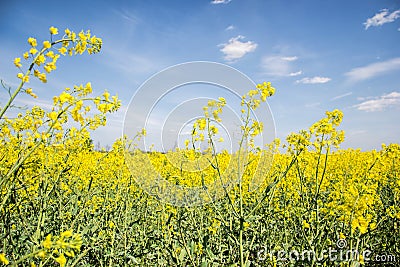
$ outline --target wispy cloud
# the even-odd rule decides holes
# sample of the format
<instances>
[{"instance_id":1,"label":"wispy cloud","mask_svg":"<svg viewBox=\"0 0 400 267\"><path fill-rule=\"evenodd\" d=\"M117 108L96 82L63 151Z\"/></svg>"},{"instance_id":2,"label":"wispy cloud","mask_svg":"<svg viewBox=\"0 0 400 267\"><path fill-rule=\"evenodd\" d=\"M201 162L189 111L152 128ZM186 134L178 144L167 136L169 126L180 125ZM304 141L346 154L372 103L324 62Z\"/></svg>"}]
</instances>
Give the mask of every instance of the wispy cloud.
<instances>
[{"instance_id":1,"label":"wispy cloud","mask_svg":"<svg viewBox=\"0 0 400 267\"><path fill-rule=\"evenodd\" d=\"M226 28L224 29L227 31L233 30L236 28L234 27L236 26L230 25Z\"/></svg>"},{"instance_id":2,"label":"wispy cloud","mask_svg":"<svg viewBox=\"0 0 400 267\"><path fill-rule=\"evenodd\" d=\"M349 80L354 82L368 79L397 69L400 69L400 57L398 57L383 62L373 63L366 66L362 67L355 68L346 73L345 74Z\"/></svg>"},{"instance_id":3,"label":"wispy cloud","mask_svg":"<svg viewBox=\"0 0 400 267\"><path fill-rule=\"evenodd\" d=\"M250 41L244 42L240 41L244 39L244 36L239 35L239 36L232 38L228 41L228 43L218 45L223 47L219 50L224 53L224 59L228 61L233 61L241 58L248 53L252 52L257 48L258 44L254 42Z\"/></svg>"},{"instance_id":4,"label":"wispy cloud","mask_svg":"<svg viewBox=\"0 0 400 267\"><path fill-rule=\"evenodd\" d=\"M306 77L296 81L296 83L311 84L321 84L329 82L331 79L332 78L316 76L314 77Z\"/></svg>"},{"instance_id":5,"label":"wispy cloud","mask_svg":"<svg viewBox=\"0 0 400 267\"><path fill-rule=\"evenodd\" d=\"M379 111L385 110L383 109L394 106L400 106L400 92L392 92L388 94L385 94L379 97L375 97L374 99L365 101L359 104L355 105L355 107L359 110L370 112Z\"/></svg>"},{"instance_id":6,"label":"wispy cloud","mask_svg":"<svg viewBox=\"0 0 400 267\"><path fill-rule=\"evenodd\" d=\"M134 23L137 23L138 22L138 18L135 16L129 13L127 13L126 11L123 13L121 13L121 17L124 18L124 19Z\"/></svg>"},{"instance_id":7,"label":"wispy cloud","mask_svg":"<svg viewBox=\"0 0 400 267\"><path fill-rule=\"evenodd\" d=\"M302 71L297 71L299 72L293 72L289 73L290 78L291 77L298 76L302 74Z\"/></svg>"},{"instance_id":8,"label":"wispy cloud","mask_svg":"<svg viewBox=\"0 0 400 267\"><path fill-rule=\"evenodd\" d=\"M210 4L226 4L232 1L230 0L214 0L210 2L212 3Z\"/></svg>"},{"instance_id":9,"label":"wispy cloud","mask_svg":"<svg viewBox=\"0 0 400 267\"><path fill-rule=\"evenodd\" d=\"M368 100L375 99L375 97L369 96L365 97L357 97L357 100L360 101L364 101Z\"/></svg>"},{"instance_id":10,"label":"wispy cloud","mask_svg":"<svg viewBox=\"0 0 400 267\"><path fill-rule=\"evenodd\" d=\"M296 56L291 56L289 57L282 57L281 59L285 61L295 61L299 58Z\"/></svg>"},{"instance_id":11,"label":"wispy cloud","mask_svg":"<svg viewBox=\"0 0 400 267\"><path fill-rule=\"evenodd\" d=\"M302 71L293 72L291 62L295 61L299 58L296 56L287 56L275 55L273 56L268 56L263 58L262 61L262 67L266 73L267 74L273 76L281 77L284 76L297 76L302 74Z\"/></svg>"},{"instance_id":12,"label":"wispy cloud","mask_svg":"<svg viewBox=\"0 0 400 267\"><path fill-rule=\"evenodd\" d=\"M331 97L331 101L337 100L348 96L352 95L352 92L349 92L347 93L333 97L332 99Z\"/></svg>"},{"instance_id":13,"label":"wispy cloud","mask_svg":"<svg viewBox=\"0 0 400 267\"><path fill-rule=\"evenodd\" d=\"M380 26L384 24L392 22L398 18L400 17L400 9L391 13L390 14L388 9L383 9L372 17L367 19L367 21L363 23L365 26L366 31L369 27L374 26Z\"/></svg>"}]
</instances>

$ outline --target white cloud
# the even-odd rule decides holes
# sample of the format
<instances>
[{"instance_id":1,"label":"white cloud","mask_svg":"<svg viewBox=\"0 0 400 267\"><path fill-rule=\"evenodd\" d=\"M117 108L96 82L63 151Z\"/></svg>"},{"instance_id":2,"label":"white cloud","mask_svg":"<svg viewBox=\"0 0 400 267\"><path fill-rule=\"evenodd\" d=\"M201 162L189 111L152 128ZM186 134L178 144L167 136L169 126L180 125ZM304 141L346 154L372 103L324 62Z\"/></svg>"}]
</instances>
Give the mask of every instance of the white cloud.
<instances>
[{"instance_id":1,"label":"white cloud","mask_svg":"<svg viewBox=\"0 0 400 267\"><path fill-rule=\"evenodd\" d=\"M392 71L398 69L400 69L400 57L398 57L383 62L373 63L366 66L362 67L355 68L344 74L348 77L349 81L359 81L368 79L378 75Z\"/></svg>"},{"instance_id":2,"label":"white cloud","mask_svg":"<svg viewBox=\"0 0 400 267\"><path fill-rule=\"evenodd\" d=\"M291 77L298 76L302 74L302 71L301 70L297 72L293 72L289 73L290 78Z\"/></svg>"},{"instance_id":3,"label":"white cloud","mask_svg":"<svg viewBox=\"0 0 400 267\"><path fill-rule=\"evenodd\" d=\"M302 72L302 71L293 72L292 68L291 63L292 62L298 59L298 57L296 56L292 56L288 57L288 56L275 55L273 56L268 56L263 58L262 61L262 67L266 73L268 75L280 77L285 76L297 76L303 73Z\"/></svg>"},{"instance_id":4,"label":"white cloud","mask_svg":"<svg viewBox=\"0 0 400 267\"><path fill-rule=\"evenodd\" d=\"M357 97L357 100L360 101L364 101L372 99L374 99L374 97L370 96L366 96L368 97Z\"/></svg>"},{"instance_id":5,"label":"white cloud","mask_svg":"<svg viewBox=\"0 0 400 267\"><path fill-rule=\"evenodd\" d=\"M392 22L398 18L400 17L400 10L397 10L389 14L389 13L388 9L384 9L380 11L380 13L375 14L372 18L368 18L366 22L364 22L365 28L366 29L367 29L372 26L380 26L384 24Z\"/></svg>"},{"instance_id":6,"label":"white cloud","mask_svg":"<svg viewBox=\"0 0 400 267\"><path fill-rule=\"evenodd\" d=\"M385 94L379 97L375 97L374 99L365 101L359 104L355 105L359 111L360 110L366 111L368 112L381 111L388 107L395 106L400 106L400 92L392 92L388 94Z\"/></svg>"},{"instance_id":7,"label":"white cloud","mask_svg":"<svg viewBox=\"0 0 400 267\"><path fill-rule=\"evenodd\" d=\"M225 30L228 31L233 30L236 28L232 25L228 26Z\"/></svg>"},{"instance_id":8,"label":"white cloud","mask_svg":"<svg viewBox=\"0 0 400 267\"><path fill-rule=\"evenodd\" d=\"M212 3L210 4L226 4L232 1L230 0L214 0L210 2Z\"/></svg>"},{"instance_id":9,"label":"white cloud","mask_svg":"<svg viewBox=\"0 0 400 267\"><path fill-rule=\"evenodd\" d=\"M238 36L230 39L228 43L219 45L223 47L219 50L225 54L224 59L228 61L233 61L241 58L245 55L250 52L252 52L257 48L258 44L254 42L250 41L244 42L240 41L245 38L244 37L240 35Z\"/></svg>"},{"instance_id":10,"label":"white cloud","mask_svg":"<svg viewBox=\"0 0 400 267\"><path fill-rule=\"evenodd\" d=\"M331 79L332 78L316 76L314 77L306 77L302 79L296 81L296 83L313 84L320 84L329 82Z\"/></svg>"},{"instance_id":11,"label":"white cloud","mask_svg":"<svg viewBox=\"0 0 400 267\"><path fill-rule=\"evenodd\" d=\"M290 57L282 57L281 59L285 61L295 61L299 58L296 56L292 56Z\"/></svg>"},{"instance_id":12,"label":"white cloud","mask_svg":"<svg viewBox=\"0 0 400 267\"><path fill-rule=\"evenodd\" d=\"M348 96L352 95L352 92L349 92L347 93L333 97L331 100L331 101L340 99L345 97Z\"/></svg>"}]
</instances>

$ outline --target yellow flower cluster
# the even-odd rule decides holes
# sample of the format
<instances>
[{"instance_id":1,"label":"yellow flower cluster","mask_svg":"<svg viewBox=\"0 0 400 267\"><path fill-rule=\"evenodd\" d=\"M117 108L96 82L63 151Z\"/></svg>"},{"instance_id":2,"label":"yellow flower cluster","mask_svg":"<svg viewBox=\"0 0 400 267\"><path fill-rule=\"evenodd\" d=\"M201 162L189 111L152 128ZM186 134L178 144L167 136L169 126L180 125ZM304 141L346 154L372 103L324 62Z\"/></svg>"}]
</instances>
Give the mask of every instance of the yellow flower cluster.
<instances>
[{"instance_id":1,"label":"yellow flower cluster","mask_svg":"<svg viewBox=\"0 0 400 267\"><path fill-rule=\"evenodd\" d=\"M52 26L49 30L51 34L52 39L43 41L42 43L42 47L38 47L38 41L33 37L28 37L28 44L32 47L22 55L25 60L32 60L32 63L29 64L25 73L20 72L16 75L21 80L22 86L28 82L32 71L34 76L44 83L47 83L47 74L48 74L57 69L56 64L61 55L66 55L67 53L72 56L74 54L81 54L86 51L90 54L97 53L100 51L102 44L102 39L91 35L90 31L85 32L75 33L66 28L64 36L57 40L53 40L53 36L58 35L58 29ZM14 58L14 65L22 71L23 65L20 57ZM36 97L31 88L26 88L25 92L31 96ZM60 48L56 47L61 44ZM43 67L42 71L39 67Z\"/></svg>"},{"instance_id":2,"label":"yellow flower cluster","mask_svg":"<svg viewBox=\"0 0 400 267\"><path fill-rule=\"evenodd\" d=\"M337 109L331 112L327 111L326 113L326 117L313 124L308 131L302 130L298 133L292 133L287 136L288 150L291 154L292 153L298 152L309 149L310 144L318 151L324 149L328 149L332 146L339 149L339 145L344 141L344 131L337 129L341 122L343 117L343 113Z\"/></svg>"},{"instance_id":3,"label":"yellow flower cluster","mask_svg":"<svg viewBox=\"0 0 400 267\"><path fill-rule=\"evenodd\" d=\"M256 89L249 90L249 92L243 96L242 97L242 106L248 105L251 109L255 109L258 108L261 102L265 102L266 101L268 97L273 96L275 93L275 88L273 87L272 86L270 82L264 82L256 85Z\"/></svg>"},{"instance_id":4,"label":"yellow flower cluster","mask_svg":"<svg viewBox=\"0 0 400 267\"><path fill-rule=\"evenodd\" d=\"M51 258L61 266L65 266L67 262L65 255L70 258L75 257L75 253L80 251L82 244L82 238L80 234L73 234L72 230L68 230L61 233L60 236L52 236L51 234L47 235L45 239L42 243L43 249L38 251L36 255L43 260L47 258Z\"/></svg>"}]
</instances>

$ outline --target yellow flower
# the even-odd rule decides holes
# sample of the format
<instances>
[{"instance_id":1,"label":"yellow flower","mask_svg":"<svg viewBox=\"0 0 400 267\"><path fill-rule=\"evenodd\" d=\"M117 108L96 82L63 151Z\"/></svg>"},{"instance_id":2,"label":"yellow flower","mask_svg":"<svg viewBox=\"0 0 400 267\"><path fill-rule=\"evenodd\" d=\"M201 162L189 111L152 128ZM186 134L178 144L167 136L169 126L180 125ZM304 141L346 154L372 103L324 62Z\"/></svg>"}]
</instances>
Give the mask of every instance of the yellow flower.
<instances>
[{"instance_id":1,"label":"yellow flower","mask_svg":"<svg viewBox=\"0 0 400 267\"><path fill-rule=\"evenodd\" d=\"M29 57L29 52L25 52L23 55L24 59L28 59Z\"/></svg>"},{"instance_id":2,"label":"yellow flower","mask_svg":"<svg viewBox=\"0 0 400 267\"><path fill-rule=\"evenodd\" d=\"M1 262L6 265L10 263L9 262L7 258L6 258L4 253L0 253L0 262Z\"/></svg>"},{"instance_id":3,"label":"yellow flower","mask_svg":"<svg viewBox=\"0 0 400 267\"><path fill-rule=\"evenodd\" d=\"M92 87L90 82L88 82L84 88L84 90L83 90L85 94L93 93L92 92Z\"/></svg>"},{"instance_id":4,"label":"yellow flower","mask_svg":"<svg viewBox=\"0 0 400 267\"><path fill-rule=\"evenodd\" d=\"M58 29L52 26L49 28L50 33L53 35L57 35L58 33Z\"/></svg>"},{"instance_id":5,"label":"yellow flower","mask_svg":"<svg viewBox=\"0 0 400 267\"><path fill-rule=\"evenodd\" d=\"M108 101L109 101L109 97L110 95L106 90L103 94L105 100Z\"/></svg>"},{"instance_id":6,"label":"yellow flower","mask_svg":"<svg viewBox=\"0 0 400 267\"><path fill-rule=\"evenodd\" d=\"M52 240L51 242L52 235L50 234L48 235L47 236L45 240L42 244L44 248L49 249L50 249L52 245Z\"/></svg>"},{"instance_id":7,"label":"yellow flower","mask_svg":"<svg viewBox=\"0 0 400 267\"><path fill-rule=\"evenodd\" d=\"M43 43L43 47L47 49L51 47L51 43L48 41L44 41Z\"/></svg>"},{"instance_id":8,"label":"yellow flower","mask_svg":"<svg viewBox=\"0 0 400 267\"><path fill-rule=\"evenodd\" d=\"M202 119L200 119L197 121L199 126L200 131L201 130L204 130L206 126L206 121L203 117Z\"/></svg>"},{"instance_id":9,"label":"yellow flower","mask_svg":"<svg viewBox=\"0 0 400 267\"><path fill-rule=\"evenodd\" d=\"M48 82L47 81L47 78L45 73L42 73L38 74L38 76L39 80L43 82L44 83Z\"/></svg>"},{"instance_id":10,"label":"yellow flower","mask_svg":"<svg viewBox=\"0 0 400 267\"><path fill-rule=\"evenodd\" d=\"M363 224L364 225L360 225L359 228L360 233L363 234L367 232L368 230L367 226Z\"/></svg>"},{"instance_id":11,"label":"yellow flower","mask_svg":"<svg viewBox=\"0 0 400 267\"><path fill-rule=\"evenodd\" d=\"M54 52L52 51L47 52L45 55L47 56L45 57L52 58L52 60L55 56Z\"/></svg>"},{"instance_id":12,"label":"yellow flower","mask_svg":"<svg viewBox=\"0 0 400 267\"><path fill-rule=\"evenodd\" d=\"M341 239L345 239L346 238L344 234L341 232L340 231L339 238Z\"/></svg>"},{"instance_id":13,"label":"yellow flower","mask_svg":"<svg viewBox=\"0 0 400 267\"><path fill-rule=\"evenodd\" d=\"M210 132L211 130L212 134L217 134L218 132L218 128L213 125L210 126Z\"/></svg>"},{"instance_id":14,"label":"yellow flower","mask_svg":"<svg viewBox=\"0 0 400 267\"><path fill-rule=\"evenodd\" d=\"M53 70L52 69L49 65L50 64L48 64L44 66L44 70L48 73L49 73Z\"/></svg>"},{"instance_id":15,"label":"yellow flower","mask_svg":"<svg viewBox=\"0 0 400 267\"><path fill-rule=\"evenodd\" d=\"M72 97L69 93L66 93L65 91L61 93L59 97L59 100L62 104L68 101L71 101L73 99L73 95Z\"/></svg>"},{"instance_id":16,"label":"yellow flower","mask_svg":"<svg viewBox=\"0 0 400 267\"><path fill-rule=\"evenodd\" d=\"M303 220L302 225L303 223L303 228L308 229L310 228L310 224L305 220Z\"/></svg>"},{"instance_id":17,"label":"yellow flower","mask_svg":"<svg viewBox=\"0 0 400 267\"><path fill-rule=\"evenodd\" d=\"M198 254L202 254L203 252L203 246L199 241L196 245L196 253Z\"/></svg>"},{"instance_id":18,"label":"yellow flower","mask_svg":"<svg viewBox=\"0 0 400 267\"><path fill-rule=\"evenodd\" d=\"M67 51L68 50L64 47L60 47L62 48L58 49L59 53L63 55L65 55L65 54Z\"/></svg>"},{"instance_id":19,"label":"yellow flower","mask_svg":"<svg viewBox=\"0 0 400 267\"><path fill-rule=\"evenodd\" d=\"M32 47L29 51L30 54L35 55L38 51L36 48Z\"/></svg>"},{"instance_id":20,"label":"yellow flower","mask_svg":"<svg viewBox=\"0 0 400 267\"><path fill-rule=\"evenodd\" d=\"M37 45L37 40L35 38L31 37L29 39L28 37L28 42L32 47L36 47Z\"/></svg>"},{"instance_id":21,"label":"yellow flower","mask_svg":"<svg viewBox=\"0 0 400 267\"><path fill-rule=\"evenodd\" d=\"M207 228L212 234L216 234L216 233L219 228L221 224L222 223L218 220L214 218L213 221L212 225Z\"/></svg>"},{"instance_id":22,"label":"yellow flower","mask_svg":"<svg viewBox=\"0 0 400 267\"><path fill-rule=\"evenodd\" d=\"M219 114L218 110L214 110L212 113L215 120L218 120L219 118L218 114Z\"/></svg>"},{"instance_id":23,"label":"yellow flower","mask_svg":"<svg viewBox=\"0 0 400 267\"><path fill-rule=\"evenodd\" d=\"M44 55L40 54L35 61L35 65L36 64L39 66L44 63L45 63L46 59Z\"/></svg>"},{"instance_id":24,"label":"yellow flower","mask_svg":"<svg viewBox=\"0 0 400 267\"><path fill-rule=\"evenodd\" d=\"M275 92L275 88L273 87L272 87L270 82L264 82L261 84L259 84L255 87L260 90L261 94L261 99L264 103L266 101L267 97L273 96Z\"/></svg>"},{"instance_id":25,"label":"yellow flower","mask_svg":"<svg viewBox=\"0 0 400 267\"><path fill-rule=\"evenodd\" d=\"M32 88L27 88L25 91L25 92L35 98L37 98L37 96L34 92L33 94Z\"/></svg>"},{"instance_id":26,"label":"yellow flower","mask_svg":"<svg viewBox=\"0 0 400 267\"><path fill-rule=\"evenodd\" d=\"M365 263L363 255L360 254L359 257L359 263L362 265L366 264Z\"/></svg>"},{"instance_id":27,"label":"yellow flower","mask_svg":"<svg viewBox=\"0 0 400 267\"><path fill-rule=\"evenodd\" d=\"M23 75L22 73L18 73L17 76L20 80L21 79L25 84L25 82L29 82L29 76L27 75Z\"/></svg>"},{"instance_id":28,"label":"yellow flower","mask_svg":"<svg viewBox=\"0 0 400 267\"><path fill-rule=\"evenodd\" d=\"M54 111L49 113L48 112L47 117L48 117L53 121L57 120L58 114L58 113Z\"/></svg>"},{"instance_id":29,"label":"yellow flower","mask_svg":"<svg viewBox=\"0 0 400 267\"><path fill-rule=\"evenodd\" d=\"M71 237L72 235L72 231L70 230L66 230L68 231L63 231L65 232L61 233L61 237Z\"/></svg>"},{"instance_id":30,"label":"yellow flower","mask_svg":"<svg viewBox=\"0 0 400 267\"><path fill-rule=\"evenodd\" d=\"M198 140L203 141L204 141L204 134L202 133L200 133L198 137Z\"/></svg>"},{"instance_id":31,"label":"yellow flower","mask_svg":"<svg viewBox=\"0 0 400 267\"><path fill-rule=\"evenodd\" d=\"M58 257L54 260L59 263L61 267L65 266L66 262L66 258L65 258L64 254L60 254L59 257Z\"/></svg>"},{"instance_id":32,"label":"yellow flower","mask_svg":"<svg viewBox=\"0 0 400 267\"><path fill-rule=\"evenodd\" d=\"M72 257L71 258L75 256L75 254L73 250L69 251L65 251L65 253L68 257Z\"/></svg>"},{"instance_id":33,"label":"yellow flower","mask_svg":"<svg viewBox=\"0 0 400 267\"><path fill-rule=\"evenodd\" d=\"M14 59L14 65L19 68L23 66L22 65L21 62L20 64L21 58L18 57Z\"/></svg>"}]
</instances>

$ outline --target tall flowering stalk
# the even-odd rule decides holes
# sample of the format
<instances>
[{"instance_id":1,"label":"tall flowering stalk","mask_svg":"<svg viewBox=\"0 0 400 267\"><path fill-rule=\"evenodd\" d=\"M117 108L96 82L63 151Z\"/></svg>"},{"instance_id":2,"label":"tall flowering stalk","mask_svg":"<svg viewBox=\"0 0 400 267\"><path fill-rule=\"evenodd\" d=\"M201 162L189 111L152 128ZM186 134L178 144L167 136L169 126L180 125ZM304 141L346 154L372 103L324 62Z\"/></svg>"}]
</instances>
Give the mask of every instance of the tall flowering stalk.
<instances>
[{"instance_id":1,"label":"tall flowering stalk","mask_svg":"<svg viewBox=\"0 0 400 267\"><path fill-rule=\"evenodd\" d=\"M21 206L13 204L13 199L22 194L27 185L24 181L30 162L35 161L35 156L40 150L63 154L67 152L66 161L69 156L68 148L77 143L89 145L90 135L88 130L94 130L101 126L106 124L106 113L116 111L121 104L117 96L112 96L106 90L101 96L91 97L92 87L90 82L64 89L59 95L54 96L51 110L46 111L37 105L24 113L18 113L15 118L10 119L6 116L17 96L21 93L25 93L37 99L37 96L29 85L31 78L37 78L43 83L47 82L47 75L57 68L57 62L61 56L81 55L85 52L92 54L100 52L103 40L91 34L89 30L76 33L68 29L65 30L63 35L58 39L59 33L58 28L50 27L50 39L43 41L40 46L34 37L28 37L29 50L20 57L14 58L14 64L19 70L17 76L20 80L18 87L13 91L4 106L0 107L0 142L2 149L0 172L0 214L16 213ZM49 189L64 185L64 181L60 180L63 175L61 171L56 177L55 182L51 179L43 179L37 193L40 200L39 212L36 230L32 235L32 241L38 240L43 237L42 227L46 218L47 200L50 194ZM63 266L67 261L64 254L68 257L74 257L74 253L79 251L80 246L70 247L74 250L64 250L70 245L64 242L64 237L68 238L73 235L66 231L52 248L59 246L65 252L48 253L35 247L32 252L15 261L12 265L16 265L32 257L46 258L45 254ZM72 120L78 127L65 125ZM39 174L40 178L46 171L49 166L42 166L44 172ZM72 237L82 243L78 233ZM98 113L91 111L93 106L97 109ZM0 260L4 263L9 260ZM36 179L36 175L30 179Z\"/></svg>"},{"instance_id":2,"label":"tall flowering stalk","mask_svg":"<svg viewBox=\"0 0 400 267\"><path fill-rule=\"evenodd\" d=\"M244 206L245 182L244 180L245 170L252 160L250 154L257 154L262 148L255 146L255 138L263 132L263 124L251 116L251 113L258 108L262 102L266 102L267 98L271 96L275 93L275 88L269 83L265 82L258 85L243 96L241 103L242 108L241 113L241 135L238 146L238 150L235 155L231 155L231 160L236 161L233 165L236 169L234 178L224 175L219 162L216 146L216 136L219 130L216 124L222 121L219 115L223 112L223 108L226 104L226 100L221 97L217 100L213 100L209 101L207 106L203 107L204 117L197 120L194 124L192 134L192 147L196 150L195 144L199 141L207 140L208 146L207 151L212 153L212 160L211 165L216 171L218 177L223 188L225 196L229 203L231 215L237 220L239 227L239 233L237 239L234 233L231 233L236 239L239 250L240 266L245 266L249 255L248 251L246 256L243 237L245 229L250 225L246 220L250 214L245 214ZM237 200L232 197L228 191L228 186L231 181L237 182L237 187L239 196ZM218 142L223 142L223 139L219 137ZM190 141L186 141L187 148Z\"/></svg>"}]
</instances>

